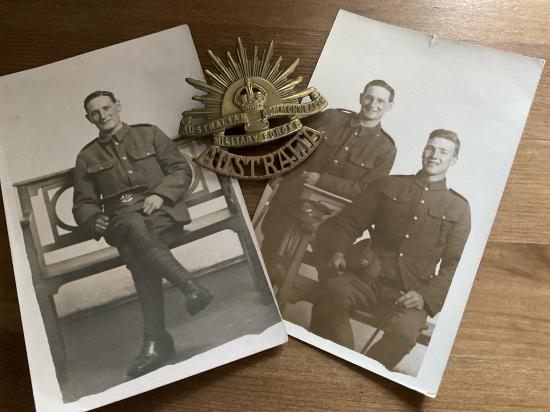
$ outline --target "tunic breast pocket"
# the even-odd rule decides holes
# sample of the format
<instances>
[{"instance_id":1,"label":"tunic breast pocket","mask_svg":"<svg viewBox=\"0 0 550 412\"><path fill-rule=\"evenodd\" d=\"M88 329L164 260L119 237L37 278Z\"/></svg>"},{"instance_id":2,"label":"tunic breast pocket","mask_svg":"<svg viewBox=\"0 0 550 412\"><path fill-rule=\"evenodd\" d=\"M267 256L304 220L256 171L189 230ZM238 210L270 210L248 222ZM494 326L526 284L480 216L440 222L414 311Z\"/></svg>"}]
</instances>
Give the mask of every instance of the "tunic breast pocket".
<instances>
[{"instance_id":1,"label":"tunic breast pocket","mask_svg":"<svg viewBox=\"0 0 550 412\"><path fill-rule=\"evenodd\" d=\"M128 153L131 159L133 160L134 166L138 171L144 173L144 177L148 174L157 174L162 172L161 168L156 156L157 153L155 147L152 145L145 145L143 146L136 146L128 148Z\"/></svg>"},{"instance_id":2,"label":"tunic breast pocket","mask_svg":"<svg viewBox=\"0 0 550 412\"><path fill-rule=\"evenodd\" d=\"M351 175L356 179L362 178L366 176L371 172L374 167L374 163L375 163L374 159L366 159L362 157L357 156L352 153L348 159L347 166L349 170Z\"/></svg>"},{"instance_id":3,"label":"tunic breast pocket","mask_svg":"<svg viewBox=\"0 0 550 412\"><path fill-rule=\"evenodd\" d=\"M428 211L428 215L430 216L430 222L433 227L434 238L436 235L437 242L439 246L444 246L446 242L446 238L448 234L452 229L456 222L458 221L459 217L453 210L448 209L438 206L431 206Z\"/></svg>"},{"instance_id":4,"label":"tunic breast pocket","mask_svg":"<svg viewBox=\"0 0 550 412\"><path fill-rule=\"evenodd\" d=\"M401 236L403 233L404 228L407 223L407 218L410 214L411 194L407 191L397 185L390 185L385 187L381 190L382 195L380 198L381 203L377 213L377 230L380 230L393 239L393 242L401 241Z\"/></svg>"},{"instance_id":5,"label":"tunic breast pocket","mask_svg":"<svg viewBox=\"0 0 550 412\"><path fill-rule=\"evenodd\" d=\"M116 162L112 159L100 162L96 162L88 165L87 169L87 173L95 175L99 177L113 174L113 167Z\"/></svg>"}]
</instances>

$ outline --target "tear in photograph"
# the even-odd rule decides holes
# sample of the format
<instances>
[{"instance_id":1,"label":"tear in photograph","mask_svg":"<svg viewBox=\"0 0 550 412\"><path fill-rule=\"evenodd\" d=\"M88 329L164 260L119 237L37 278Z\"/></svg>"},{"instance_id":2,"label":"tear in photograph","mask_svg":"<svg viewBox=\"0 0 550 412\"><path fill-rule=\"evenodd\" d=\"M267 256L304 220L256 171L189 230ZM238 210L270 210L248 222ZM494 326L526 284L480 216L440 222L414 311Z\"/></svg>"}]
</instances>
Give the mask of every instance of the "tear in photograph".
<instances>
[{"instance_id":1,"label":"tear in photograph","mask_svg":"<svg viewBox=\"0 0 550 412\"><path fill-rule=\"evenodd\" d=\"M324 141L308 161L287 175L269 181L253 220L269 275L289 334L302 340L431 397L435 397L501 197L545 61L395 27L340 10L310 82L321 91L329 102L329 109L303 121L306 125L324 133Z\"/></svg>"},{"instance_id":2,"label":"tear in photograph","mask_svg":"<svg viewBox=\"0 0 550 412\"><path fill-rule=\"evenodd\" d=\"M1 181L20 307L37 410L88 410L181 379L286 342L286 333L261 258L238 182L203 169L190 160L206 148L202 140L176 137L181 113L196 106L191 99L195 90L185 82L185 77L202 78L202 72L188 27L179 27L34 69L0 78L1 123Z\"/></svg>"}]
</instances>

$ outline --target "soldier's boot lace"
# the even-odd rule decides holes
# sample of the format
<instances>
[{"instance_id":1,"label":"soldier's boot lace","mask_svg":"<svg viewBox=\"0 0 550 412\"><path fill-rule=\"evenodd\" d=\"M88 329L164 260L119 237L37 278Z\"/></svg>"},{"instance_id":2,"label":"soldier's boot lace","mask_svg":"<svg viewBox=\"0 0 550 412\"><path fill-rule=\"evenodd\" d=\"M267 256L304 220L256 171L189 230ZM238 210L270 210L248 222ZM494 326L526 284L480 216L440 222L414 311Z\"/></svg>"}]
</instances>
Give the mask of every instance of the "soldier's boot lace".
<instances>
[{"instance_id":1,"label":"soldier's boot lace","mask_svg":"<svg viewBox=\"0 0 550 412\"><path fill-rule=\"evenodd\" d=\"M163 276L181 290L186 297L186 309L189 314L193 316L208 306L214 297L207 288L201 284L177 261L168 248L153 248L148 252L147 257L150 265L157 270L160 270Z\"/></svg>"}]
</instances>

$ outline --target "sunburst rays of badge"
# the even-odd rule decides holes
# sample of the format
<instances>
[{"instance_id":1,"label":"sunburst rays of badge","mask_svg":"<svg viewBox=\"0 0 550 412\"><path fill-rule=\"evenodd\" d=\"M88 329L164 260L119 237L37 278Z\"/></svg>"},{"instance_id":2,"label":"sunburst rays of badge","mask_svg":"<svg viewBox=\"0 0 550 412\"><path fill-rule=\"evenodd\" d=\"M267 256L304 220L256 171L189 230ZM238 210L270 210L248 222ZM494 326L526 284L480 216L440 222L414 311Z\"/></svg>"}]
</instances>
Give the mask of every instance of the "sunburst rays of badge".
<instances>
[{"instance_id":1,"label":"sunburst rays of badge","mask_svg":"<svg viewBox=\"0 0 550 412\"><path fill-rule=\"evenodd\" d=\"M251 58L247 57L247 52L240 38L237 38L236 60L228 50L226 55L228 63L225 63L210 50L206 52L217 70L215 73L209 70L204 71L208 82L189 78L185 80L196 88L205 92L205 95L196 95L192 98L204 104L203 108L192 109L185 114L194 117L204 117L208 120L219 118L222 111L222 104L225 92L235 82L242 79L252 77L261 77L273 85L283 103L297 103L299 98L307 96L311 93L311 89L306 89L300 92L295 93L294 88L303 80L301 76L294 79L289 78L299 63L299 57L285 68L281 69L282 57L280 56L272 62L274 45L273 41L263 50L261 59L258 54L258 49L255 45Z\"/></svg>"}]
</instances>

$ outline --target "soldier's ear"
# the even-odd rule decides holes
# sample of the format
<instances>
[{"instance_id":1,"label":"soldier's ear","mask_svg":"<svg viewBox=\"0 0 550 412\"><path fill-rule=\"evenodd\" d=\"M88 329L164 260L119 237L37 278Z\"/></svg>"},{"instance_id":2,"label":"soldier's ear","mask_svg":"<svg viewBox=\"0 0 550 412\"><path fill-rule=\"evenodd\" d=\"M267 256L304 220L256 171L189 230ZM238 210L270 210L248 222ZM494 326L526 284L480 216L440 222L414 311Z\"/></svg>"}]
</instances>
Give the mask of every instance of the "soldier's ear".
<instances>
[{"instance_id":1,"label":"soldier's ear","mask_svg":"<svg viewBox=\"0 0 550 412\"><path fill-rule=\"evenodd\" d=\"M121 112L122 109L121 104L119 100L118 99L115 103L115 105L114 105L118 112Z\"/></svg>"},{"instance_id":2,"label":"soldier's ear","mask_svg":"<svg viewBox=\"0 0 550 412\"><path fill-rule=\"evenodd\" d=\"M452 159L450 165L450 166L454 166L458 159L458 157L456 154Z\"/></svg>"},{"instance_id":3,"label":"soldier's ear","mask_svg":"<svg viewBox=\"0 0 550 412\"><path fill-rule=\"evenodd\" d=\"M89 122L93 124L94 123L91 119L88 113L87 114L86 112L85 117Z\"/></svg>"},{"instance_id":4,"label":"soldier's ear","mask_svg":"<svg viewBox=\"0 0 550 412\"><path fill-rule=\"evenodd\" d=\"M359 98L359 102L361 106L362 104L362 103L364 92L361 92Z\"/></svg>"}]
</instances>

